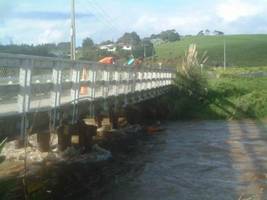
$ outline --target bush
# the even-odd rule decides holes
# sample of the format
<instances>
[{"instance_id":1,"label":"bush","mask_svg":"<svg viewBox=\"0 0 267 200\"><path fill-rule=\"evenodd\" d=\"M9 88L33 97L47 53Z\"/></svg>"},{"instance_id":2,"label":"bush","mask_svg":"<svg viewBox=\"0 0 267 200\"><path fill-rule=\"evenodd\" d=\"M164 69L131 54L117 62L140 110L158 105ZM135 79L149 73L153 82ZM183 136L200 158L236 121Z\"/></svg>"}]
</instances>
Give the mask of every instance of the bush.
<instances>
[{"instance_id":1,"label":"bush","mask_svg":"<svg viewBox=\"0 0 267 200\"><path fill-rule=\"evenodd\" d=\"M208 91L207 86L207 80L201 72L201 66L207 59L204 54L199 60L197 49L195 44L189 46L188 53L187 51L183 60L183 64L181 67L177 67L177 76L175 82L175 87L172 92L170 96L170 100L169 102L172 107L171 112L171 117L177 119L182 119L195 117L200 108L205 104L205 100L207 96Z\"/></svg>"}]
</instances>

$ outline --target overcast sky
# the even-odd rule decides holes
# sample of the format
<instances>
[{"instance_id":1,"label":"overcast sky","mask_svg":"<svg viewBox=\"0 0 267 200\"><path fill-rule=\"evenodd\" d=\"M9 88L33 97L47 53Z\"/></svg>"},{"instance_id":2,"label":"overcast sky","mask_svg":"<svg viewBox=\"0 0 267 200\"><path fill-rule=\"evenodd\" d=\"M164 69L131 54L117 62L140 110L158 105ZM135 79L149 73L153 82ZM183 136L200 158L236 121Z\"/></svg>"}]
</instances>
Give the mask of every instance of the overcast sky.
<instances>
[{"instance_id":1,"label":"overcast sky","mask_svg":"<svg viewBox=\"0 0 267 200\"><path fill-rule=\"evenodd\" d=\"M92 38L97 42L105 40L115 40L125 32L135 31L143 37L168 29L175 29L181 34L195 34L203 29L218 30L223 31L227 34L267 33L267 0L76 0L77 32L77 38L79 46L83 38L88 37ZM71 0L0 0L0 43L5 44L12 42L19 43L37 44L54 42L69 41L70 31L69 32L70 22L69 18Z\"/></svg>"}]
</instances>

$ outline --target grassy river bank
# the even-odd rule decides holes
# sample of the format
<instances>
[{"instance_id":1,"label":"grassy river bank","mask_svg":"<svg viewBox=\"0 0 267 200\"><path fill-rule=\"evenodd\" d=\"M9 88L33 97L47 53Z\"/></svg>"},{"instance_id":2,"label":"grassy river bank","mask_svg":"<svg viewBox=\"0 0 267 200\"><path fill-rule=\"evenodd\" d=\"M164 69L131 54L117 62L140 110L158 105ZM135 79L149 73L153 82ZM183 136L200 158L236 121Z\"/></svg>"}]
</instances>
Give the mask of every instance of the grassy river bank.
<instances>
[{"instance_id":1,"label":"grassy river bank","mask_svg":"<svg viewBox=\"0 0 267 200\"><path fill-rule=\"evenodd\" d=\"M172 108L171 117L173 119L190 119L207 120L205 119L213 120L224 119L222 120L241 119L262 119L267 117L267 94L266 90L267 84L267 67L250 67L246 68L242 67L237 67L224 70L221 68L212 68L206 69L203 75L206 82L200 87L204 87L204 94L200 96L192 94L188 95L176 88L173 89L171 95L165 98L165 102L169 102L169 107Z\"/></svg>"}]
</instances>

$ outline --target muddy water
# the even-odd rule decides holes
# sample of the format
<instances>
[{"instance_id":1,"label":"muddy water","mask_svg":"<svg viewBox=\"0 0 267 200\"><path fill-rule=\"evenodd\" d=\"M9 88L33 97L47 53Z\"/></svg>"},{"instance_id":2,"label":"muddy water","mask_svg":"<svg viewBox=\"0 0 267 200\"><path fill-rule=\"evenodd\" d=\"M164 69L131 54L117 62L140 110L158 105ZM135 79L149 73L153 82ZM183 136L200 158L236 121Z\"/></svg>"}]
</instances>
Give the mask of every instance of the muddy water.
<instances>
[{"instance_id":1,"label":"muddy water","mask_svg":"<svg viewBox=\"0 0 267 200\"><path fill-rule=\"evenodd\" d=\"M49 187L45 191L50 191L47 196L52 198L35 198L38 199L72 199L135 200L213 200L263 200L267 199L267 129L264 123L248 120L241 121L223 121L179 122L170 122L163 125L166 131L149 136L145 136L132 143L128 143L123 146L124 151L119 151L113 150L114 159L110 162L103 164L89 167L88 164L76 164L53 171L48 183ZM18 167L15 165L9 169Z\"/></svg>"},{"instance_id":2,"label":"muddy water","mask_svg":"<svg viewBox=\"0 0 267 200\"><path fill-rule=\"evenodd\" d=\"M155 135L145 141L140 147L137 154L126 161L132 166L122 175L116 177L114 183L110 185L107 191L103 197L104 200L116 199L117 200L147 200L162 199L166 200L189 199L226 199L267 199L267 134L262 124L251 121L235 121L231 122L219 121L205 121L203 122L185 122L169 123L165 125L166 131L160 134Z\"/></svg>"}]
</instances>

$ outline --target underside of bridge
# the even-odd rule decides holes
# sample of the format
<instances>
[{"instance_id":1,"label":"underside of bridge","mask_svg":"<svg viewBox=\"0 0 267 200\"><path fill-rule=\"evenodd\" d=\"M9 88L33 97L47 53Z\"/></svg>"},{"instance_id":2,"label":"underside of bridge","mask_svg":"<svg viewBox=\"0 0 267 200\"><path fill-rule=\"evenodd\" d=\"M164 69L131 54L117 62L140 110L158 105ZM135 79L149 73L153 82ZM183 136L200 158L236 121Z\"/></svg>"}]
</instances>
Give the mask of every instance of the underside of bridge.
<instances>
[{"instance_id":1,"label":"underside of bridge","mask_svg":"<svg viewBox=\"0 0 267 200\"><path fill-rule=\"evenodd\" d=\"M165 93L153 98L145 99L141 101L134 98L127 97L127 105L125 102L125 96L117 97L112 97L105 99L99 99L96 101L84 101L78 104L76 108L72 105L67 105L56 110L31 113L24 116L18 115L0 118L1 138L7 137L11 140L13 139L17 140L18 148L25 146L25 137L21 137L20 133L21 131L21 121L24 118L26 126L26 133L28 136L34 134L38 134L37 141L39 146L39 150L44 151L50 151L50 134L57 134L59 150L63 151L71 146L71 137L75 135L79 136L79 146L89 151L92 144L92 137L96 135L97 130L101 130L101 128L105 127L105 129L117 129L127 124L143 124L158 120L165 119L168 115L169 110L168 105L162 103L161 98L169 94ZM76 109L77 121L73 123L73 110ZM56 112L56 122L53 121L53 113Z\"/></svg>"}]
</instances>

